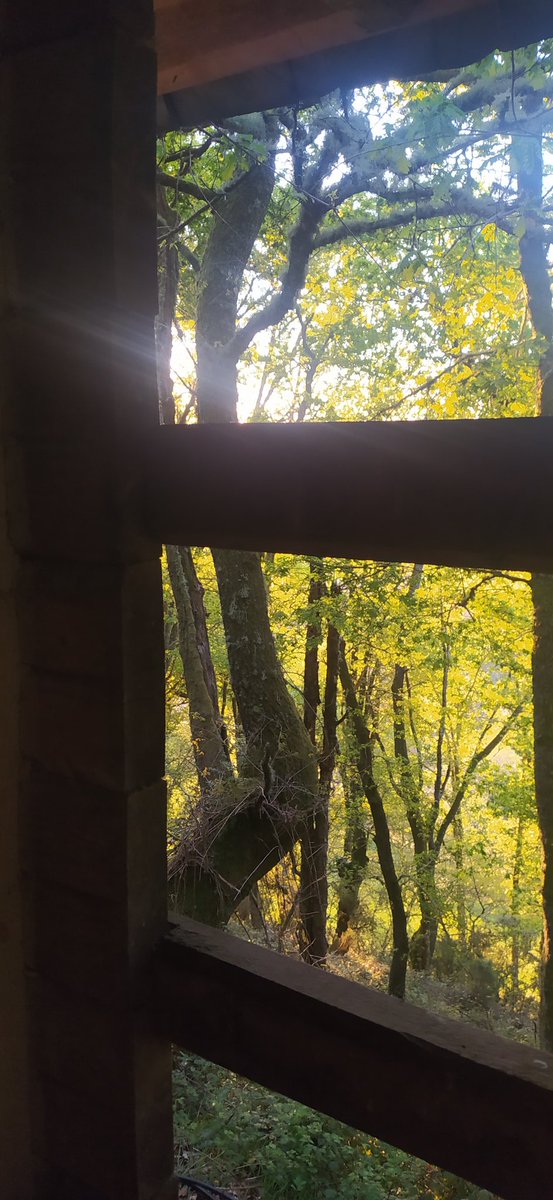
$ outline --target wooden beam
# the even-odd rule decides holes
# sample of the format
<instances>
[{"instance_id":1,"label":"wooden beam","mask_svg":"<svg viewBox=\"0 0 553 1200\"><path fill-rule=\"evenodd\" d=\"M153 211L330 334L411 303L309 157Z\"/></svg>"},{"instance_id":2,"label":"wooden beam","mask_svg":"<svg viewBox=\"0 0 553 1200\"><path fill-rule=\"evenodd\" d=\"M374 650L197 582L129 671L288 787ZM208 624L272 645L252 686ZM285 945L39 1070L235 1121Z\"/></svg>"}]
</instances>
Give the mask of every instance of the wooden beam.
<instances>
[{"instance_id":1,"label":"wooden beam","mask_svg":"<svg viewBox=\"0 0 553 1200\"><path fill-rule=\"evenodd\" d=\"M543 572L553 571L553 546L550 526L553 419L523 418L511 420L337 423L332 424L214 425L161 428L148 439L143 466L143 519L152 533L167 543L396 561L413 561L471 568L513 569Z\"/></svg>"},{"instance_id":2,"label":"wooden beam","mask_svg":"<svg viewBox=\"0 0 553 1200\"><path fill-rule=\"evenodd\" d=\"M553 35L553 13L549 0L527 0L527 4L499 4L492 0L409 0L393 5L376 0L353 3L349 0L282 0L277 4L261 4L256 0L208 0L200 7L177 0L156 0L156 33L161 125L166 128L197 125L244 112L313 101L339 87L363 86L393 78L414 78L435 70L466 65L486 56L496 48L510 49Z\"/></svg>"},{"instance_id":3,"label":"wooden beam","mask_svg":"<svg viewBox=\"0 0 553 1200\"><path fill-rule=\"evenodd\" d=\"M275 5L261 5L254 0L206 0L202 8L176 0L156 0L156 43L158 58L158 89L161 94L181 88L201 85L261 65L267 65L366 37L368 32L379 32L398 23L398 14L381 2L372 3L365 16L347 0L333 4L333 12L318 0L287 0ZM457 0L457 6L466 8L470 0ZM423 8L428 9L428 0L423 0Z\"/></svg>"},{"instance_id":4,"label":"wooden beam","mask_svg":"<svg viewBox=\"0 0 553 1200\"><path fill-rule=\"evenodd\" d=\"M178 920L161 943L155 957L155 1001L160 1032L184 1048L455 1173L510 1200L533 1200L550 1195L553 1172L553 1056L497 1037L463 1023L430 1014L421 1009L188 920Z\"/></svg>"},{"instance_id":5,"label":"wooden beam","mask_svg":"<svg viewBox=\"0 0 553 1200\"><path fill-rule=\"evenodd\" d=\"M167 886L164 751L163 613L158 545L135 529L120 453L130 431L156 429L158 420L154 327L157 308L155 199L155 75L153 4L107 0L87 7L67 0L48 5L7 0L1 6L2 41L0 139L1 317L0 456L5 494L4 538L0 535L1 784L0 1009L12 1009L0 1038L1 1082L8 1111L0 1109L0 1195L6 1200L160 1200L177 1194L173 1173L170 1045L152 1034L148 1023L147 972L151 951L166 927ZM29 133L32 128L33 178L42 200L39 223L28 184ZM18 890L21 896L22 932L16 928Z\"/></svg>"}]
</instances>

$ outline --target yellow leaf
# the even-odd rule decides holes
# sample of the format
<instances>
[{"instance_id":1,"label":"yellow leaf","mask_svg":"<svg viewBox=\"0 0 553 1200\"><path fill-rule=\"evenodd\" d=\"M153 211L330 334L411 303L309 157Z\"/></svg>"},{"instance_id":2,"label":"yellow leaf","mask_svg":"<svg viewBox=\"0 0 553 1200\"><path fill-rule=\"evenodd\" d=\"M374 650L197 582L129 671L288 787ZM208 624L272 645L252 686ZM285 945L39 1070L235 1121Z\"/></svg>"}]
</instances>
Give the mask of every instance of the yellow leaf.
<instances>
[{"instance_id":1,"label":"yellow leaf","mask_svg":"<svg viewBox=\"0 0 553 1200\"><path fill-rule=\"evenodd\" d=\"M497 228L495 223L489 223L482 229L482 235L486 242L493 242L496 240L497 232Z\"/></svg>"}]
</instances>

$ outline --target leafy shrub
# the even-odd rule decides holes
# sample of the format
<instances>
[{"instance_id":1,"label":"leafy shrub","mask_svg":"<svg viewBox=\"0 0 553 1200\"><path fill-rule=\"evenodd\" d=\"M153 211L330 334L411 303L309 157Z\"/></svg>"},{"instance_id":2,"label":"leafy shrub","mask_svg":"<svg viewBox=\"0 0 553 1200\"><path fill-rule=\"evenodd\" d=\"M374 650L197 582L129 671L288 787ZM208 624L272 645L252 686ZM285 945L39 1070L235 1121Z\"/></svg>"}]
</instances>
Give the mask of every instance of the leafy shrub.
<instances>
[{"instance_id":1,"label":"leafy shrub","mask_svg":"<svg viewBox=\"0 0 553 1200\"><path fill-rule=\"evenodd\" d=\"M243 1200L419 1200L490 1200L489 1194L299 1104L286 1099L193 1056L181 1054L177 1061L174 1079L177 1170L233 1191Z\"/></svg>"}]
</instances>

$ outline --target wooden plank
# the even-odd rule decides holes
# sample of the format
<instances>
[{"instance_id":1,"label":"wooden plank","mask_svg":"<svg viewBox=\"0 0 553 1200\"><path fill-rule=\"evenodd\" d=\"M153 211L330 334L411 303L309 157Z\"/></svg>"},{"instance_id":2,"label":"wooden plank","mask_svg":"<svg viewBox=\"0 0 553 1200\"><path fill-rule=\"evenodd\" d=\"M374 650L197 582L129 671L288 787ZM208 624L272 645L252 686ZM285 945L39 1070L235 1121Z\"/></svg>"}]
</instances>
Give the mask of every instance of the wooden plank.
<instances>
[{"instance_id":1,"label":"wooden plank","mask_svg":"<svg viewBox=\"0 0 553 1200\"><path fill-rule=\"evenodd\" d=\"M552 35L553 13L549 0L530 0L525 4L498 5L490 0L425 0L421 3L383 4L375 0L362 6L336 0L330 5L319 0L286 0L276 5L259 4L257 0L233 0L232 4L211 0L200 9L177 0L157 0L156 29L159 67L160 123L164 128L199 125L236 114L313 101L339 87L365 86L392 78L415 78L438 69L461 67L484 57L497 48L512 49Z\"/></svg>"},{"instance_id":2,"label":"wooden plank","mask_svg":"<svg viewBox=\"0 0 553 1200\"><path fill-rule=\"evenodd\" d=\"M546 417L507 420L253 425L215 425L162 428L147 442L143 466L143 519L155 536L169 543L438 564L474 568L506 568L543 572L553 571L553 547L550 529L551 480L550 465L553 458L553 421Z\"/></svg>"},{"instance_id":3,"label":"wooden plank","mask_svg":"<svg viewBox=\"0 0 553 1200\"><path fill-rule=\"evenodd\" d=\"M0 600L0 660L2 664L2 686L0 690L0 829L0 907L1 917L0 1018L1 1068L0 1105L0 1179L11 1180L13 1200L26 1200L32 1193L31 1170L29 1161L30 1121L28 1102L30 1072L27 1039L27 985L24 966L23 941L26 894L21 869L20 764L20 717L18 701L21 684L21 672L16 591L18 579L18 567L11 540L3 428L9 401L10 380L6 362L5 321L0 320ZM0 139L0 208L9 168L4 139ZM3 311L7 306L7 295L1 284Z\"/></svg>"},{"instance_id":4,"label":"wooden plank","mask_svg":"<svg viewBox=\"0 0 553 1200\"><path fill-rule=\"evenodd\" d=\"M550 1194L553 1171L553 1056L510 1042L459 1022L449 1020L188 920L176 920L155 954L155 999L159 1029L180 1046L458 1174L511 1200L538 1200Z\"/></svg>"},{"instance_id":5,"label":"wooden plank","mask_svg":"<svg viewBox=\"0 0 553 1200\"><path fill-rule=\"evenodd\" d=\"M182 88L200 85L260 66L297 58L337 45L358 41L387 30L405 28L460 10L466 15L484 6L487 0L442 0L437 14L435 0L408 0L400 6L374 0L362 7L347 0L334 0L331 6L318 0L283 0L273 5L261 5L255 0L207 0L201 8L178 0L156 0L156 44L158 59L158 86L160 94Z\"/></svg>"},{"instance_id":6,"label":"wooden plank","mask_svg":"<svg viewBox=\"0 0 553 1200\"><path fill-rule=\"evenodd\" d=\"M4 698L0 739L11 751L11 763L0 754L11 810L2 811L2 851L7 845L6 882L14 897L22 868L23 932L12 930L12 912L6 909L8 958L0 984L13 1011L1 1073L11 1110L2 1124L11 1152L0 1151L0 1195L7 1200L54 1197L58 1200L152 1200L166 1194L173 1174L170 1045L148 1029L147 970L150 953L166 926L166 819L163 742L164 711L163 618L158 545L135 533L131 490L120 469L119 451L132 431L158 426L154 326L157 298L155 263L155 73L153 3L105 0L84 16L73 0L58 0L54 6L9 0L2 7L2 30L12 51L2 58L0 225L3 239L1 457L6 464L6 529L16 567L0 552L4 583L15 593L17 623L1 652ZM42 199L39 232L28 187L29 128L33 127L33 178ZM91 1095L93 1070L111 1060L117 1083ZM20 1086L13 1076L22 1025L28 1039L28 1081L20 1062ZM18 997L10 978L21 974L22 950L28 985ZM30 1129L18 1120L23 1087Z\"/></svg>"}]
</instances>

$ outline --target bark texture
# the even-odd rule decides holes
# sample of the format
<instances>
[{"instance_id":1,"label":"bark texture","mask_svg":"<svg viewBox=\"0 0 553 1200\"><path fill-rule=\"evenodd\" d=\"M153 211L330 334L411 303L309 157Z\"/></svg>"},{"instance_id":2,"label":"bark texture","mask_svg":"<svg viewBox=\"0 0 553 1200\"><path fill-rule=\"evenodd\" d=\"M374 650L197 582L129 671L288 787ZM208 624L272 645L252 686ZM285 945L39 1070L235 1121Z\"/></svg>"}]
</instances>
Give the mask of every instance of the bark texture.
<instances>
[{"instance_id":1,"label":"bark texture","mask_svg":"<svg viewBox=\"0 0 553 1200\"><path fill-rule=\"evenodd\" d=\"M167 546L167 559L169 574L177 613L179 648L189 707L189 718L194 755L201 793L205 795L213 791L215 784L233 777L230 761L221 737L220 723L217 719L204 670L204 663L198 647L196 626L180 552L177 547Z\"/></svg>"},{"instance_id":2,"label":"bark texture","mask_svg":"<svg viewBox=\"0 0 553 1200\"><path fill-rule=\"evenodd\" d=\"M274 155L279 126L273 117L257 115L249 117L247 131L266 146L266 160L251 167L231 191L212 205L214 220L199 272L199 296L196 317L197 391L200 421L236 421L237 389L236 365L239 355L232 341L236 332L238 302L244 274L255 242L265 218L274 186Z\"/></svg>"},{"instance_id":3,"label":"bark texture","mask_svg":"<svg viewBox=\"0 0 553 1200\"><path fill-rule=\"evenodd\" d=\"M183 907L205 920L224 921L236 905L294 844L317 797L317 767L314 749L287 688L270 627L267 595L259 554L216 550L212 551L217 578L233 693L244 738L239 777L224 793L203 803L196 815L196 830L188 847L188 869L183 884ZM213 204L214 219L201 264L196 326L198 412L201 421L236 421L237 363L240 352L235 340L239 295L248 261L268 208L274 184L274 155L279 127L273 117L258 116L242 119L243 128L265 144L266 158L250 167L227 194ZM201 644L203 631L196 629ZM224 730L220 739L224 749Z\"/></svg>"},{"instance_id":4,"label":"bark texture","mask_svg":"<svg viewBox=\"0 0 553 1200\"><path fill-rule=\"evenodd\" d=\"M379 862L391 912L393 945L388 987L389 993L404 999L409 945L406 914L401 887L395 866L388 822L383 801L375 776L371 736L358 704L354 683L347 663L345 645L342 639L340 645L340 663L339 672L347 710L358 749L358 771L365 795L369 805L373 823L373 834Z\"/></svg>"},{"instance_id":5,"label":"bark texture","mask_svg":"<svg viewBox=\"0 0 553 1200\"><path fill-rule=\"evenodd\" d=\"M365 877L368 861L367 856L368 828L363 809L364 792L358 779L353 772L346 768L342 768L341 773L345 799L345 820L344 853L338 865L339 883L336 927L333 943L333 949L339 951L344 938L358 911L360 899L360 889Z\"/></svg>"},{"instance_id":6,"label":"bark texture","mask_svg":"<svg viewBox=\"0 0 553 1200\"><path fill-rule=\"evenodd\" d=\"M405 711L408 701L406 696L408 675L407 668L396 663L392 684L392 693L394 724L394 754L399 773L399 789L403 799L413 842L415 876L420 913L420 923L412 938L410 953L411 964L415 970L426 970L430 967L436 943L438 916L435 876L437 856L431 842L432 831L423 819L421 808L421 796L422 780L420 773L413 768L408 748ZM437 805L441 797L441 790L438 788Z\"/></svg>"},{"instance_id":7,"label":"bark texture","mask_svg":"<svg viewBox=\"0 0 553 1200\"><path fill-rule=\"evenodd\" d=\"M534 615L533 680L534 719L534 760L536 799L543 851L543 891L544 935L540 1016L540 1039L546 1049L553 1052L553 578L535 575L532 580ZM541 213L543 190L543 149L540 135L523 139L513 139L513 150L518 166L518 190L527 227L520 241L520 267L526 286L533 327L543 339L544 348L539 367L540 385L538 412L542 418L553 418L553 305L546 249L532 218ZM527 109L535 113L538 102L532 97L526 104Z\"/></svg>"},{"instance_id":8,"label":"bark texture","mask_svg":"<svg viewBox=\"0 0 553 1200\"><path fill-rule=\"evenodd\" d=\"M188 592L195 628L197 650L201 661L206 687L210 698L214 716L221 738L226 756L230 759L227 729L220 709L216 676L211 652L204 599L204 589L198 577L191 552L188 547L179 547L179 553L182 569Z\"/></svg>"},{"instance_id":9,"label":"bark texture","mask_svg":"<svg viewBox=\"0 0 553 1200\"><path fill-rule=\"evenodd\" d=\"M300 911L303 937L302 954L306 961L318 965L324 964L328 950L327 928L329 803L337 749L337 693L339 650L339 639L336 629L329 623L326 641L326 674L323 707L323 730L322 747L319 757L319 783L318 798L313 812L308 814L301 842ZM307 629L304 684L304 720L312 741L316 744L316 706L319 700L318 643L322 633L320 619L316 615ZM318 565L314 564L311 570L309 602L315 605L324 592Z\"/></svg>"},{"instance_id":10,"label":"bark texture","mask_svg":"<svg viewBox=\"0 0 553 1200\"><path fill-rule=\"evenodd\" d=\"M301 839L299 906L300 918L300 947L303 959L311 964L323 965L328 947L326 937L327 873L328 814L322 811L322 798L320 793L313 811L307 815ZM310 567L308 602L311 614L307 626L304 665L304 724L313 746L317 747L317 720L319 707L321 702L319 680L319 648L322 636L322 625L318 605L323 594L322 567L320 560L312 560Z\"/></svg>"}]
</instances>

